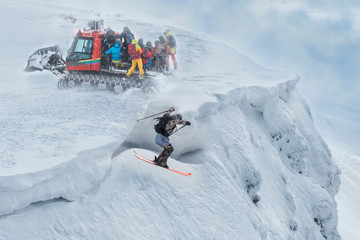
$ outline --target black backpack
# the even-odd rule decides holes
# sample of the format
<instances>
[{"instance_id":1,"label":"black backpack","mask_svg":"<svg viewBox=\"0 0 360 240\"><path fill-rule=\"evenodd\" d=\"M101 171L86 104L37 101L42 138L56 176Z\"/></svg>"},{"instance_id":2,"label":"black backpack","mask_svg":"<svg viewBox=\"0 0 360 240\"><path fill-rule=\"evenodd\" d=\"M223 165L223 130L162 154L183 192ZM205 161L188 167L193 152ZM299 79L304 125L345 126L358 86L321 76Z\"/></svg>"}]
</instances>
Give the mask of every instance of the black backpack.
<instances>
[{"instance_id":1,"label":"black backpack","mask_svg":"<svg viewBox=\"0 0 360 240\"><path fill-rule=\"evenodd\" d=\"M144 48L143 49L143 57L147 59L149 59L148 54L148 48L146 47Z\"/></svg>"},{"instance_id":2,"label":"black backpack","mask_svg":"<svg viewBox=\"0 0 360 240\"><path fill-rule=\"evenodd\" d=\"M176 46L176 42L175 38L171 35L168 37L168 41L170 48L172 48Z\"/></svg>"},{"instance_id":3,"label":"black backpack","mask_svg":"<svg viewBox=\"0 0 360 240\"><path fill-rule=\"evenodd\" d=\"M167 131L166 132L165 128L167 124L171 119L171 117L167 114L165 114L165 115L157 120L159 121L155 126L154 124L154 128L156 132L161 134L166 137L170 136L169 135Z\"/></svg>"}]
</instances>

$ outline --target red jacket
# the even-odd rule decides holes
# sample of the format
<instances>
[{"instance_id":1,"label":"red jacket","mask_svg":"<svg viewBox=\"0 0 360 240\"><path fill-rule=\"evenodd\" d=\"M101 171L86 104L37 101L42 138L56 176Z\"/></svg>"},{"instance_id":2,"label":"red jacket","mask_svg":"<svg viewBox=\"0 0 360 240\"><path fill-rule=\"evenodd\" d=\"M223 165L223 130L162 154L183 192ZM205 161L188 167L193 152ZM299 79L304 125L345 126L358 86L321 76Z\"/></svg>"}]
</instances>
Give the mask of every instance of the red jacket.
<instances>
[{"instance_id":1,"label":"red jacket","mask_svg":"<svg viewBox=\"0 0 360 240\"><path fill-rule=\"evenodd\" d=\"M142 57L144 65L145 63L146 65L149 61L149 59L152 59L152 53L148 48L144 48L143 51Z\"/></svg>"},{"instance_id":2,"label":"red jacket","mask_svg":"<svg viewBox=\"0 0 360 240\"><path fill-rule=\"evenodd\" d=\"M166 59L171 53L171 51L169 45L166 43L160 43L155 50L155 54L159 55L163 58Z\"/></svg>"},{"instance_id":3,"label":"red jacket","mask_svg":"<svg viewBox=\"0 0 360 240\"><path fill-rule=\"evenodd\" d=\"M137 52L136 47L136 45L135 44L131 44L128 46L128 50L129 56L130 56L132 60L137 60L141 58L141 54L142 52L140 48Z\"/></svg>"}]
</instances>

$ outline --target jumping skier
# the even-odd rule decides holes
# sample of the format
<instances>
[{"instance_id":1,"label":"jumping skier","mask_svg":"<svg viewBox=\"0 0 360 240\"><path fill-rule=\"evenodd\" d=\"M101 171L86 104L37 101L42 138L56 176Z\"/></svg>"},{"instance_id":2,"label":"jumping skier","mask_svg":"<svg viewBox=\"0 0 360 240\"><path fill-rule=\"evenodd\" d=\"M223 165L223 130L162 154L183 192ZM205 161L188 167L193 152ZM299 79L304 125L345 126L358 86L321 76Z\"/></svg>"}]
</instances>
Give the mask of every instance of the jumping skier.
<instances>
[{"instance_id":1,"label":"jumping skier","mask_svg":"<svg viewBox=\"0 0 360 240\"><path fill-rule=\"evenodd\" d=\"M171 107L162 117L158 119L159 123L155 126L155 130L157 133L155 140L156 144L160 146L160 147L164 149L157 158L155 155L155 159L153 162L158 165L165 168L169 168L167 164L167 161L169 157L174 150L174 149L170 142L169 141L169 136L174 133L177 124L181 124L185 126L187 125L189 126L192 124L188 121L182 120L182 115L178 114L171 115L171 113L175 111L174 107Z\"/></svg>"}]
</instances>

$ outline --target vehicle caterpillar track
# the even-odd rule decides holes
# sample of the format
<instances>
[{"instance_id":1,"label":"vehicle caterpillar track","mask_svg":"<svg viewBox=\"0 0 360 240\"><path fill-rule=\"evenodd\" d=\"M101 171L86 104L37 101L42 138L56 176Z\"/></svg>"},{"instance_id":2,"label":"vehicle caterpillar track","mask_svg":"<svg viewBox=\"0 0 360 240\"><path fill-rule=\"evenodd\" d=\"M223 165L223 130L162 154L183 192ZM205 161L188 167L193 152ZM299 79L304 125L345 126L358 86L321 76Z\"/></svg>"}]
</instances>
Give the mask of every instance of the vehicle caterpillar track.
<instances>
[{"instance_id":1,"label":"vehicle caterpillar track","mask_svg":"<svg viewBox=\"0 0 360 240\"><path fill-rule=\"evenodd\" d=\"M88 82L88 86L97 87L102 84L102 88L105 88L117 92L121 92L129 88L143 88L145 85L143 81L147 79L139 79L139 77L135 75L130 78L126 77L122 74L115 74L104 72L70 72L62 77L59 81L57 85L59 89L63 89L72 88L77 86L84 85Z\"/></svg>"}]
</instances>

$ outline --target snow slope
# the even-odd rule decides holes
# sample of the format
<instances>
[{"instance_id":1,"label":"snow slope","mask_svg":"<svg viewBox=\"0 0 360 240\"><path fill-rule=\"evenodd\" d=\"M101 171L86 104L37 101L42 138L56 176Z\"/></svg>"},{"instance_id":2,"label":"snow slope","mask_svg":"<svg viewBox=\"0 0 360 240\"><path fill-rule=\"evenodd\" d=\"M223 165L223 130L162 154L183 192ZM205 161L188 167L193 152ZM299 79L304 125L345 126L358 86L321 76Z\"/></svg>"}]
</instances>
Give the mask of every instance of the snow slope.
<instances>
[{"instance_id":1,"label":"snow slope","mask_svg":"<svg viewBox=\"0 0 360 240\"><path fill-rule=\"evenodd\" d=\"M168 77L157 76L158 86L148 94L136 89L118 95L101 90L77 89L62 91L56 89L56 78L48 73L21 73L28 56L39 47L46 47L52 41L64 46L71 42L72 34L85 25L88 19L96 16L96 12L89 12L68 8L54 8L50 5L23 3L14 5L9 1L1 1L1 8L10 18L15 12L22 17L22 21L16 21L8 30L37 32L24 46L23 39L1 39L2 42L16 44L21 49L2 66L7 66L1 79L1 108L0 125L2 130L0 157L0 238L12 239L240 239L291 239L339 239L337 208L334 197L338 193L340 184L340 171L334 162L330 150L315 128L309 107L297 91L298 77L275 71L265 69L224 44L206 41L200 36L182 29L171 27L179 46L177 57L181 68ZM133 155L132 148L150 159L162 150L154 144L153 118L136 123L136 119L164 110L173 105L192 125L181 130L170 138L175 150L168 164L175 169L191 172L191 176L185 177L138 160ZM122 18L118 15L106 15L104 24L120 30L126 24L133 30L136 36L155 41L166 27ZM11 55L10 49L2 49L7 56Z\"/></svg>"},{"instance_id":2,"label":"snow slope","mask_svg":"<svg viewBox=\"0 0 360 240\"><path fill-rule=\"evenodd\" d=\"M332 106L327 108L319 106L315 106L318 108L322 108L322 112L318 112L314 114L314 118L319 130L326 140L332 152L335 161L341 170L341 186L336 198L338 206L339 220L339 232L343 239L357 239L359 232L357 226L360 226L360 221L358 217L360 214L360 210L357 206L360 199L360 175L359 160L360 126L358 120L360 116L360 111L353 106L345 106L326 100L324 106Z\"/></svg>"}]
</instances>

